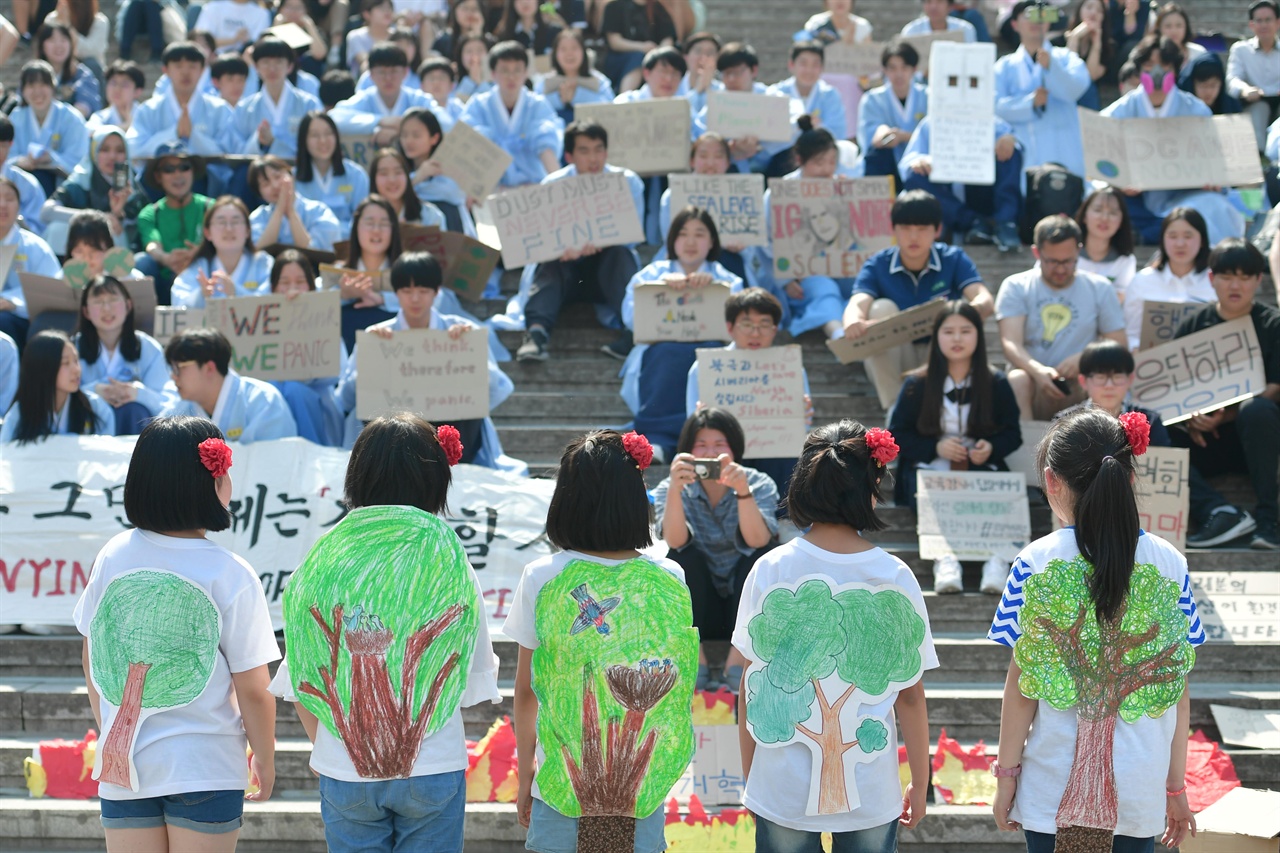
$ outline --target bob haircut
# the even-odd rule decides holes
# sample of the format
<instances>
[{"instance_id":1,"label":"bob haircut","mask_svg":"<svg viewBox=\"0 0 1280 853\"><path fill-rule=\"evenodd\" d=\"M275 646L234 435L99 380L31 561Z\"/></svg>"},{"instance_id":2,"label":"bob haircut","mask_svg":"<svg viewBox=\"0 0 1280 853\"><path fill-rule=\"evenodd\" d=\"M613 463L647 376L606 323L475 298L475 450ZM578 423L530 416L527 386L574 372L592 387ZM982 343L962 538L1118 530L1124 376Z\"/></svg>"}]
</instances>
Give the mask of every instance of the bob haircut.
<instances>
[{"instance_id":1,"label":"bob haircut","mask_svg":"<svg viewBox=\"0 0 1280 853\"><path fill-rule=\"evenodd\" d=\"M235 208L244 219L247 234L243 249L244 254L252 256L256 253L256 248L253 242L252 231L249 212L246 205L239 197L231 195L222 195L206 209L202 225L202 242L194 257L212 260L217 254L216 248L211 240L207 236L203 236L203 232L211 229L212 221L218 210L227 207Z\"/></svg>"},{"instance_id":2,"label":"bob haircut","mask_svg":"<svg viewBox=\"0 0 1280 853\"><path fill-rule=\"evenodd\" d=\"M442 284L443 275L440 263L430 252L416 251L401 254L390 267L391 288L396 291L410 287L420 287L438 291Z\"/></svg>"},{"instance_id":3,"label":"bob haircut","mask_svg":"<svg viewBox=\"0 0 1280 853\"><path fill-rule=\"evenodd\" d=\"M1136 366L1134 357L1126 346L1112 340L1098 340L1087 345L1081 353L1079 360L1079 373L1083 376L1121 374L1133 374Z\"/></svg>"},{"instance_id":4,"label":"bob haircut","mask_svg":"<svg viewBox=\"0 0 1280 853\"><path fill-rule=\"evenodd\" d=\"M711 245L706 260L711 261L717 260L722 250L717 228L711 215L707 210L690 205L675 214L672 218L667 239L667 247L668 258L674 260L676 256L675 246L681 230L689 221L696 220L700 222L708 229L711 240Z\"/></svg>"},{"instance_id":5,"label":"bob haircut","mask_svg":"<svg viewBox=\"0 0 1280 853\"><path fill-rule=\"evenodd\" d=\"M267 155L254 159L250 164L247 177L248 184L252 191L260 194L259 184L263 178L268 178L271 171L282 171L288 173L292 171L288 162L276 155Z\"/></svg>"},{"instance_id":6,"label":"bob haircut","mask_svg":"<svg viewBox=\"0 0 1280 853\"><path fill-rule=\"evenodd\" d=\"M807 437L789 484L787 502L790 517L801 528L817 523L845 525L859 531L880 531L888 526L875 514L875 503L883 502L880 485L887 468L882 468L871 456L866 444L866 427L855 421L846 419L813 430Z\"/></svg>"},{"instance_id":7,"label":"bob haircut","mask_svg":"<svg viewBox=\"0 0 1280 853\"><path fill-rule=\"evenodd\" d=\"M275 258L270 275L270 283L272 291L276 290L285 267L292 264L299 266L310 285L309 290L316 290L315 282L316 278L315 270L310 260L305 253L293 248L282 250Z\"/></svg>"},{"instance_id":8,"label":"bob haircut","mask_svg":"<svg viewBox=\"0 0 1280 853\"><path fill-rule=\"evenodd\" d=\"M687 72L688 68L684 55L674 47L667 46L655 48L646 54L642 62L642 70L651 71L660 64L664 64L683 75Z\"/></svg>"},{"instance_id":9,"label":"bob haircut","mask_svg":"<svg viewBox=\"0 0 1280 853\"><path fill-rule=\"evenodd\" d=\"M212 361L220 375L226 377L232 351L230 343L220 331L210 328L200 327L186 329L168 340L164 353L166 362L171 366L187 361L194 361L198 366Z\"/></svg>"},{"instance_id":10,"label":"bob haircut","mask_svg":"<svg viewBox=\"0 0 1280 853\"><path fill-rule=\"evenodd\" d=\"M96 363L101 355L98 329L88 320L87 313L89 300L93 297L105 294L113 294L125 299L127 309L119 341L119 350L124 361L137 361L141 356L141 342L135 327L135 316L132 301L128 291L117 278L107 275L101 275L92 279L81 289L80 312L77 318L77 332L76 343L79 357L90 365Z\"/></svg>"},{"instance_id":11,"label":"bob haircut","mask_svg":"<svg viewBox=\"0 0 1280 853\"><path fill-rule=\"evenodd\" d=\"M613 430L597 430L575 439L566 448L562 456L546 520L546 532L553 545L562 550L603 552L645 548L652 543L653 508L648 499L642 472L624 447L621 434Z\"/></svg>"},{"instance_id":12,"label":"bob haircut","mask_svg":"<svg viewBox=\"0 0 1280 853\"><path fill-rule=\"evenodd\" d=\"M745 454L745 436L739 421L728 410L712 407L704 407L688 417L681 429L677 444L677 453L691 453L699 432L704 429L718 430L725 436L734 460L740 462Z\"/></svg>"},{"instance_id":13,"label":"bob haircut","mask_svg":"<svg viewBox=\"0 0 1280 853\"><path fill-rule=\"evenodd\" d=\"M1219 242L1209 255L1208 266L1213 275L1236 275L1248 277L1262 276L1267 270L1267 261L1260 250L1252 243L1241 238L1228 238Z\"/></svg>"},{"instance_id":14,"label":"bob haircut","mask_svg":"<svg viewBox=\"0 0 1280 853\"><path fill-rule=\"evenodd\" d=\"M217 496L215 479L200 461L199 443L211 438L224 439L222 432L211 420L199 417L175 416L153 418L139 435L131 458L124 489L124 507L129 523L142 530L161 533L191 530L221 531L230 527L233 517Z\"/></svg>"},{"instance_id":15,"label":"bob haircut","mask_svg":"<svg viewBox=\"0 0 1280 853\"><path fill-rule=\"evenodd\" d=\"M436 147L443 141L443 131L437 116L430 109L423 107L411 107L402 116L402 126L405 121L417 121L424 126L430 136L440 137L439 141L430 149L433 154ZM398 139L395 145L404 153ZM410 173L410 182L412 185L412 173Z\"/></svg>"},{"instance_id":16,"label":"bob haircut","mask_svg":"<svg viewBox=\"0 0 1280 853\"><path fill-rule=\"evenodd\" d=\"M333 175L346 175L339 132L333 119L325 111L314 110L305 114L301 119L298 127L296 163L295 175L298 182L306 183L314 180L313 158L308 149L306 143L311 123L315 121L323 121L328 125L334 135L335 143L334 151L330 159L330 167Z\"/></svg>"},{"instance_id":17,"label":"bob haircut","mask_svg":"<svg viewBox=\"0 0 1280 853\"><path fill-rule=\"evenodd\" d=\"M64 332L56 330L44 330L28 339L20 361L18 385L9 417L19 418L14 438L20 445L44 439L55 432L59 414L56 402L56 384L66 347L72 343ZM68 427L74 434L93 434L98 432L98 422L88 398L81 389L69 394Z\"/></svg>"},{"instance_id":18,"label":"bob haircut","mask_svg":"<svg viewBox=\"0 0 1280 853\"><path fill-rule=\"evenodd\" d=\"M51 64L42 59L30 60L22 66L19 79L19 94L29 85L43 83L54 88L55 73Z\"/></svg>"},{"instance_id":19,"label":"bob haircut","mask_svg":"<svg viewBox=\"0 0 1280 853\"><path fill-rule=\"evenodd\" d=\"M175 61L188 61L196 63L202 67L206 64L205 56L193 41L180 41L168 44L162 52L161 64L166 66Z\"/></svg>"},{"instance_id":20,"label":"bob haircut","mask_svg":"<svg viewBox=\"0 0 1280 853\"><path fill-rule=\"evenodd\" d=\"M920 226L937 227L943 224L943 211L939 200L926 190L916 189L903 192L893 202L890 213L892 226Z\"/></svg>"},{"instance_id":21,"label":"bob haircut","mask_svg":"<svg viewBox=\"0 0 1280 853\"><path fill-rule=\"evenodd\" d=\"M436 436L436 428L420 416L409 412L375 418L366 424L352 447L344 484L345 502L349 510L367 506L393 505L412 506L432 514L438 514L446 508L448 491L451 484L451 471L447 457Z\"/></svg>"},{"instance_id":22,"label":"bob haircut","mask_svg":"<svg viewBox=\"0 0 1280 853\"><path fill-rule=\"evenodd\" d=\"M216 55L210 66L210 75L212 79L220 79L225 76L242 76L247 78L249 73L249 64L237 53L232 52Z\"/></svg>"},{"instance_id":23,"label":"bob haircut","mask_svg":"<svg viewBox=\"0 0 1280 853\"><path fill-rule=\"evenodd\" d=\"M518 62L527 68L529 62L527 49L517 41L505 41L497 44L488 53L488 65L491 72L496 70L498 63L502 61L509 61Z\"/></svg>"},{"instance_id":24,"label":"bob haircut","mask_svg":"<svg viewBox=\"0 0 1280 853\"><path fill-rule=\"evenodd\" d=\"M1180 47L1170 39L1153 34L1146 37L1131 50L1128 59L1139 71L1149 62L1154 59L1160 63L1171 67L1175 76L1180 72L1183 61L1183 56Z\"/></svg>"},{"instance_id":25,"label":"bob haircut","mask_svg":"<svg viewBox=\"0 0 1280 853\"><path fill-rule=\"evenodd\" d=\"M770 317L776 325L780 323L782 315L782 308L779 300L770 292L758 287L749 287L730 295L726 301L724 314L726 323L733 324L740 316L749 312L753 312Z\"/></svg>"},{"instance_id":26,"label":"bob haircut","mask_svg":"<svg viewBox=\"0 0 1280 853\"><path fill-rule=\"evenodd\" d=\"M85 244L100 251L106 252L114 247L114 240L111 233L109 221L104 213L95 209L87 209L79 211L72 216L68 224L66 243L66 251L68 255L79 245Z\"/></svg>"},{"instance_id":27,"label":"bob haircut","mask_svg":"<svg viewBox=\"0 0 1280 853\"><path fill-rule=\"evenodd\" d=\"M1082 233L1081 243L1085 242L1088 236L1088 229L1086 221L1088 211L1097 200L1110 198L1119 209L1121 220L1119 227L1111 239L1110 246L1120 256L1134 253L1134 236L1127 202L1119 190L1108 185L1098 190L1083 200L1074 217Z\"/></svg>"},{"instance_id":28,"label":"bob haircut","mask_svg":"<svg viewBox=\"0 0 1280 853\"><path fill-rule=\"evenodd\" d=\"M1198 210L1190 207L1176 207L1167 214L1162 221L1158 244L1159 247L1151 265L1160 270L1164 269L1169 261L1163 248L1167 230L1178 221L1184 221L1199 233L1200 247L1194 260L1194 269L1197 273L1205 270L1209 265L1210 254L1212 250L1205 220Z\"/></svg>"},{"instance_id":29,"label":"bob haircut","mask_svg":"<svg viewBox=\"0 0 1280 853\"><path fill-rule=\"evenodd\" d=\"M348 241L349 247L347 265L348 269L356 269L362 259L363 250L359 240L359 223L365 211L371 206L378 206L387 213L391 223L392 240L387 252L387 258L393 262L399 257L402 251L402 241L398 215L389 201L382 196L374 193L361 200L355 209Z\"/></svg>"},{"instance_id":30,"label":"bob haircut","mask_svg":"<svg viewBox=\"0 0 1280 853\"><path fill-rule=\"evenodd\" d=\"M285 60L292 65L296 59L296 55L293 49L279 37L272 34L261 35L253 48L253 58L255 65L261 60L271 58L276 58Z\"/></svg>"}]
</instances>

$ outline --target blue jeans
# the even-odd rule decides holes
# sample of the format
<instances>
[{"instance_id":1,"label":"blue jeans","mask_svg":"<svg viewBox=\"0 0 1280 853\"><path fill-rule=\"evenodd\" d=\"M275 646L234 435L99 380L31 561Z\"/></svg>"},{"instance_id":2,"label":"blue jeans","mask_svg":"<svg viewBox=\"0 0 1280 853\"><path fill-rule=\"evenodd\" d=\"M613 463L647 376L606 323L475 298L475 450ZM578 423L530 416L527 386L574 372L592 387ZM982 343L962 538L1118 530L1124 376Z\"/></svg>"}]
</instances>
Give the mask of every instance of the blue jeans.
<instances>
[{"instance_id":1,"label":"blue jeans","mask_svg":"<svg viewBox=\"0 0 1280 853\"><path fill-rule=\"evenodd\" d=\"M1154 853L1155 837L1144 838L1116 835L1113 840L1112 853ZM1056 838L1054 834L1042 833L1024 829L1028 853L1053 853Z\"/></svg>"},{"instance_id":2,"label":"blue jeans","mask_svg":"<svg viewBox=\"0 0 1280 853\"><path fill-rule=\"evenodd\" d=\"M170 825L207 834L225 834L239 829L242 822L244 792L240 790L187 792L173 795L129 800L116 800L104 799L100 801L101 821L105 829L115 830L156 828Z\"/></svg>"},{"instance_id":3,"label":"blue jeans","mask_svg":"<svg viewBox=\"0 0 1280 853\"><path fill-rule=\"evenodd\" d=\"M463 849L465 814L465 772L460 771L386 781L348 782L321 776L319 785L326 840L330 853L373 853L377 851L403 851L407 853L460 853Z\"/></svg>"},{"instance_id":4,"label":"blue jeans","mask_svg":"<svg viewBox=\"0 0 1280 853\"><path fill-rule=\"evenodd\" d=\"M756 853L822 853L821 833L790 829L756 815ZM831 853L896 853L898 821L894 820L882 826L853 831L832 833L833 840Z\"/></svg>"},{"instance_id":5,"label":"blue jeans","mask_svg":"<svg viewBox=\"0 0 1280 853\"><path fill-rule=\"evenodd\" d=\"M564 815L535 797L532 802L531 819L526 841L526 849L540 853L576 853L578 820ZM665 815L662 809L658 809L650 817L636 820L633 853L659 853L666 849L665 834Z\"/></svg>"}]
</instances>

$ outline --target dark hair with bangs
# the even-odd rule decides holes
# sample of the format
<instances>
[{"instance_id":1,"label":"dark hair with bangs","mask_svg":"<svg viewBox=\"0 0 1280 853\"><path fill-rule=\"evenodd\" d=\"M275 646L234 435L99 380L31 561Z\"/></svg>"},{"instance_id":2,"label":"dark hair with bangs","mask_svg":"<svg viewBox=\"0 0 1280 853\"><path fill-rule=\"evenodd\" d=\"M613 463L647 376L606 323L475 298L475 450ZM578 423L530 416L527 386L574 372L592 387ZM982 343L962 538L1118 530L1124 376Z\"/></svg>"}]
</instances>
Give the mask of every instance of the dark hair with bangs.
<instances>
[{"instance_id":1,"label":"dark hair with bangs","mask_svg":"<svg viewBox=\"0 0 1280 853\"><path fill-rule=\"evenodd\" d=\"M1133 254L1135 240L1127 201L1120 191L1108 185L1096 191L1083 200L1074 217L1082 233L1081 243L1086 242L1088 235L1086 216L1088 211L1097 200L1110 198L1117 205L1120 212L1121 221L1120 225L1110 241L1111 249L1121 256Z\"/></svg>"},{"instance_id":2,"label":"dark hair with bangs","mask_svg":"<svg viewBox=\"0 0 1280 853\"><path fill-rule=\"evenodd\" d=\"M405 222L420 222L422 218L423 205L414 188L413 175L414 171L406 156L396 147L384 147L377 150L375 154L371 157L367 166L371 192L377 193L377 171L383 159L392 159L399 163L405 175L405 189L400 200Z\"/></svg>"},{"instance_id":3,"label":"dark hair with bangs","mask_svg":"<svg viewBox=\"0 0 1280 853\"><path fill-rule=\"evenodd\" d=\"M752 46L743 42L731 42L721 49L717 58L717 70L722 72L732 68L744 65L752 69L758 68L759 64L758 54Z\"/></svg>"},{"instance_id":4,"label":"dark hair with bangs","mask_svg":"<svg viewBox=\"0 0 1280 853\"><path fill-rule=\"evenodd\" d=\"M1200 212L1191 207L1176 207L1167 214L1162 221L1158 243L1159 247L1150 265L1159 270L1163 270L1169 262L1164 249L1164 243L1167 232L1172 225L1179 221L1184 221L1199 233L1201 245L1194 259L1194 272L1201 272L1208 268L1210 255L1212 248L1209 238L1206 221Z\"/></svg>"},{"instance_id":5,"label":"dark hair with bangs","mask_svg":"<svg viewBox=\"0 0 1280 853\"><path fill-rule=\"evenodd\" d=\"M721 432L725 437L735 462L741 462L745 454L745 434L740 423L732 413L724 409L712 407L703 407L688 417L682 427L677 443L677 453L691 453L699 432L705 428Z\"/></svg>"},{"instance_id":6,"label":"dark hair with bangs","mask_svg":"<svg viewBox=\"0 0 1280 853\"><path fill-rule=\"evenodd\" d=\"M402 240L398 217L394 208L388 200L380 195L373 193L359 202L352 216L352 223L348 241L349 250L346 267L353 270L357 269L362 259L363 250L360 244L358 230L361 217L369 206L378 206L386 212L391 222L392 240L387 252L387 260L393 264L402 252Z\"/></svg>"},{"instance_id":7,"label":"dark hair with bangs","mask_svg":"<svg viewBox=\"0 0 1280 853\"><path fill-rule=\"evenodd\" d=\"M782 309L780 301L770 292L758 287L747 287L740 291L730 295L726 301L724 314L726 322L730 324L735 323L738 317L749 312L753 312L768 316L774 321L775 325L780 323L782 315Z\"/></svg>"},{"instance_id":8,"label":"dark hair with bangs","mask_svg":"<svg viewBox=\"0 0 1280 853\"><path fill-rule=\"evenodd\" d=\"M1252 243L1242 238L1226 238L1218 243L1213 249L1208 258L1208 267L1213 275L1237 275L1249 277L1260 276L1267 272L1268 263L1260 250Z\"/></svg>"},{"instance_id":9,"label":"dark hair with bangs","mask_svg":"<svg viewBox=\"0 0 1280 853\"><path fill-rule=\"evenodd\" d=\"M344 484L345 504L351 509L367 506L393 505L412 506L432 514L438 514L446 508L448 491L451 484L451 470L447 457L436 436L436 427L417 414L402 412L376 418L366 424L352 447Z\"/></svg>"},{"instance_id":10,"label":"dark hair with bangs","mask_svg":"<svg viewBox=\"0 0 1280 853\"><path fill-rule=\"evenodd\" d=\"M672 218L667 237L667 247L668 258L675 262L676 258L675 246L681 230L689 221L696 220L702 223L710 232L711 244L706 260L711 261L717 260L721 252L721 244L716 225L710 213L704 209L689 205L675 214Z\"/></svg>"},{"instance_id":11,"label":"dark hair with bangs","mask_svg":"<svg viewBox=\"0 0 1280 853\"><path fill-rule=\"evenodd\" d=\"M927 190L914 189L903 192L897 196L891 207L890 216L892 226L920 226L937 227L943 224L943 211L939 200Z\"/></svg>"},{"instance_id":12,"label":"dark hair with bangs","mask_svg":"<svg viewBox=\"0 0 1280 853\"><path fill-rule=\"evenodd\" d=\"M297 132L297 148L295 168L295 175L298 182L307 183L315 179L314 172L313 158L307 147L307 136L312 121L323 121L328 124L335 137L335 148L330 160L332 175L346 175L341 143L341 136L334 120L329 114L321 110L314 110L305 114L300 120Z\"/></svg>"},{"instance_id":13,"label":"dark hair with bangs","mask_svg":"<svg viewBox=\"0 0 1280 853\"><path fill-rule=\"evenodd\" d=\"M219 428L209 419L188 416L153 418L139 435L131 457L124 489L124 507L129 522L139 529L159 533L168 533L192 530L223 531L231 526L232 514L219 500L216 490L217 481L200 460L199 445L208 438L225 439Z\"/></svg>"},{"instance_id":14,"label":"dark hair with bangs","mask_svg":"<svg viewBox=\"0 0 1280 853\"><path fill-rule=\"evenodd\" d=\"M621 434L613 430L597 430L575 439L566 448L562 456L546 521L546 532L551 543L560 549L594 552L606 552L645 548L652 543L653 508L649 501L643 474L624 446Z\"/></svg>"},{"instance_id":15,"label":"dark hair with bangs","mask_svg":"<svg viewBox=\"0 0 1280 853\"><path fill-rule=\"evenodd\" d=\"M939 342L939 332L943 324L951 316L961 316L977 329L976 348L970 359L970 380L968 390L969 413L967 419L966 436L977 439L987 438L997 431L992 404L993 378L987 359L983 319L976 309L964 299L948 301L934 322L930 339L928 358L925 366L911 373L923 378L922 403L916 426L918 433L927 436L943 436L942 419L944 387L949 374L948 360Z\"/></svg>"},{"instance_id":16,"label":"dark hair with bangs","mask_svg":"<svg viewBox=\"0 0 1280 853\"><path fill-rule=\"evenodd\" d=\"M65 348L71 341L63 331L43 330L27 340L20 362L18 386L9 418L19 418L13 439L20 445L44 439L56 431L56 425L60 414L56 404L56 384ZM95 434L98 430L97 419L88 398L81 389L70 393L68 425L73 434Z\"/></svg>"},{"instance_id":17,"label":"dark hair with bangs","mask_svg":"<svg viewBox=\"0 0 1280 853\"><path fill-rule=\"evenodd\" d=\"M875 502L883 502L880 485L887 470L872 458L866 443L866 427L855 421L846 419L813 430L806 439L800 457L792 474L787 495L787 506L791 518L798 527L804 528L816 523L840 524L864 532L884 530L888 525L875 514Z\"/></svg>"},{"instance_id":18,"label":"dark hair with bangs","mask_svg":"<svg viewBox=\"0 0 1280 853\"><path fill-rule=\"evenodd\" d=\"M435 256L425 251L414 251L401 254L391 266L390 275L392 291L397 291L410 287L421 287L438 291L442 285L443 275L441 265Z\"/></svg>"},{"instance_id":19,"label":"dark hair with bangs","mask_svg":"<svg viewBox=\"0 0 1280 853\"><path fill-rule=\"evenodd\" d=\"M100 275L90 280L82 289L80 301L80 312L77 319L76 340L79 357L88 364L95 364L101 355L99 331L87 317L88 302L92 297L108 293L117 295L126 300L127 310L119 341L120 354L125 361L136 362L141 356L141 342L135 328L135 312L129 292L117 278L107 275Z\"/></svg>"}]
</instances>

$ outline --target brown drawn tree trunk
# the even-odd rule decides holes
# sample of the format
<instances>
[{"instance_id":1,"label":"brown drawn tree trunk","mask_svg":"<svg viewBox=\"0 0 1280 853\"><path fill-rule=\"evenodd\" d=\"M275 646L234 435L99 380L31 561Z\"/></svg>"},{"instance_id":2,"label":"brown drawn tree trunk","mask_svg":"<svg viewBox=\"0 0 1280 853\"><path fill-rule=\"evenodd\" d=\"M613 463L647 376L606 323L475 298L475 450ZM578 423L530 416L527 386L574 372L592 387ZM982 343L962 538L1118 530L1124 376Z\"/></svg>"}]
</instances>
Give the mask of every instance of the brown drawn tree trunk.
<instances>
[{"instance_id":1,"label":"brown drawn tree trunk","mask_svg":"<svg viewBox=\"0 0 1280 853\"><path fill-rule=\"evenodd\" d=\"M1079 716L1072 769L1056 817L1057 826L1061 828L1075 826L1114 831L1117 824L1118 805L1114 774L1113 749L1117 717L1114 713L1107 713L1095 718Z\"/></svg>"},{"instance_id":2,"label":"brown drawn tree trunk","mask_svg":"<svg viewBox=\"0 0 1280 853\"><path fill-rule=\"evenodd\" d=\"M102 745L102 770L99 781L130 789L134 788L130 765L130 758L140 718L145 682L151 663L131 662L128 666L128 671L121 702L110 729Z\"/></svg>"},{"instance_id":3,"label":"brown drawn tree trunk","mask_svg":"<svg viewBox=\"0 0 1280 853\"><path fill-rule=\"evenodd\" d=\"M818 744L821 751L821 762L819 792L819 814L840 814L850 810L842 755L857 744L857 740L847 743L842 740L840 721L841 710L854 690L853 684L833 703L828 703L821 685L817 679L813 679L819 704L821 720L821 733L815 733L803 725L796 726L798 731Z\"/></svg>"}]
</instances>

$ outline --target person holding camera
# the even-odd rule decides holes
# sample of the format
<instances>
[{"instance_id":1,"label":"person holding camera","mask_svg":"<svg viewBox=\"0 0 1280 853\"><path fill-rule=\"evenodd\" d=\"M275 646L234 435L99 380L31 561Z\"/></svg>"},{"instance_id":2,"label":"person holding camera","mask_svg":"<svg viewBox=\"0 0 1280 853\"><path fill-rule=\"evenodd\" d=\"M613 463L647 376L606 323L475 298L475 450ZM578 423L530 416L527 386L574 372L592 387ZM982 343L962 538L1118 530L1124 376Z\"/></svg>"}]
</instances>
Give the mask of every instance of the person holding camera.
<instances>
[{"instance_id":1,"label":"person holding camera","mask_svg":"<svg viewBox=\"0 0 1280 853\"><path fill-rule=\"evenodd\" d=\"M745 453L745 433L736 418L723 408L702 408L691 415L682 427L669 475L653 490L656 530L670 550L668 557L683 567L690 591L694 625L698 628L703 645L700 650L696 689L738 688L745 660L732 648L720 679L712 681L704 646L709 641L730 641L745 580L756 559L776 545L778 490L773 480L766 474L738 463Z\"/></svg>"}]
</instances>

